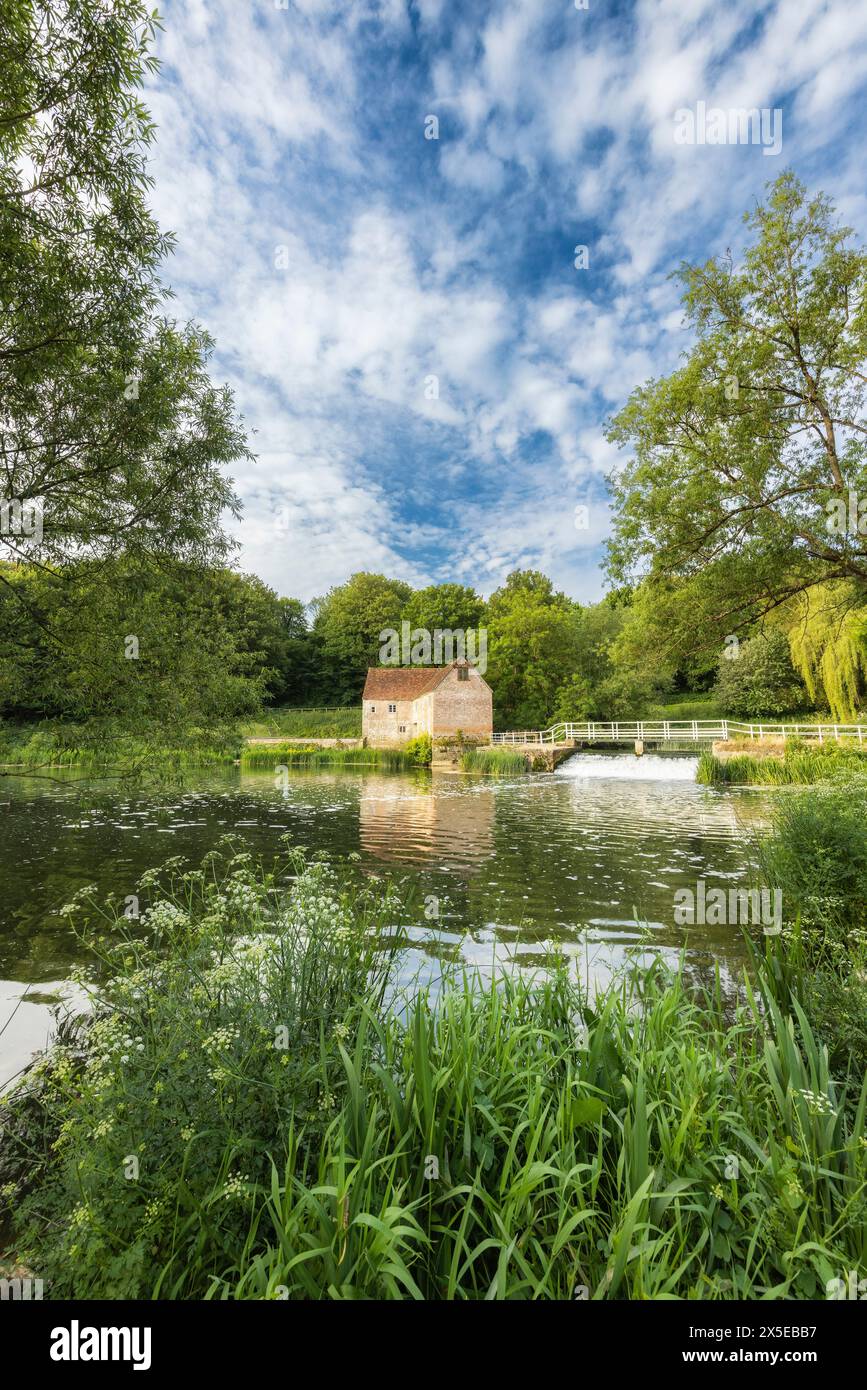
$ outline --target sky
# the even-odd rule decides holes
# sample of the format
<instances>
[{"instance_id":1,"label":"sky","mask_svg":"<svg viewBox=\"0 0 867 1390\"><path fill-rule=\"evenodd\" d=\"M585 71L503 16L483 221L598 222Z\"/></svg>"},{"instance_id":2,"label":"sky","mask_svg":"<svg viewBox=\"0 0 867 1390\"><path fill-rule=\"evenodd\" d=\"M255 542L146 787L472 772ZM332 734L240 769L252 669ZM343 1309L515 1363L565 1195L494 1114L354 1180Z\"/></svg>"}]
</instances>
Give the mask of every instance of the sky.
<instances>
[{"instance_id":1,"label":"sky","mask_svg":"<svg viewBox=\"0 0 867 1390\"><path fill-rule=\"evenodd\" d=\"M605 440L606 423L638 384L671 371L691 342L673 270L743 246L742 217L784 168L833 197L843 219L866 238L867 2L855 0L340 0L163 0L158 73L145 96L159 130L151 166L153 211L179 241L163 276L174 290L173 315L202 323L217 340L211 375L231 385L257 458L233 473L245 512L238 526L239 564L284 594L308 601L362 568L421 585L460 581L489 595L516 566L541 569L572 597L589 602L602 596L604 540L611 526L605 478L621 457ZM684 143L684 109L697 114L705 108L773 110L782 143Z\"/></svg>"}]
</instances>

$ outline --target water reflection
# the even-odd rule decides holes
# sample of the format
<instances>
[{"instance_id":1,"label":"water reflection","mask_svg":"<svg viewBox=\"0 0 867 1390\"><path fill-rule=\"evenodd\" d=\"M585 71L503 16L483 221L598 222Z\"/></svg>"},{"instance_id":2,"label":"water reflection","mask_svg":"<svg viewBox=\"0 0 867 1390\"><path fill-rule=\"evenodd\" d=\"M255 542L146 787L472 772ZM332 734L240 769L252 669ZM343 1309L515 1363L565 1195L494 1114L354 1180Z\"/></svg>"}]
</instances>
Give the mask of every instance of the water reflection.
<instances>
[{"instance_id":1,"label":"water reflection","mask_svg":"<svg viewBox=\"0 0 867 1390\"><path fill-rule=\"evenodd\" d=\"M228 769L199 778L179 793L142 794L119 785L105 789L70 778L67 784L5 778L0 813L0 976L11 983L3 992L0 1029L26 984L56 987L82 952L58 908L88 882L123 896L133 891L142 872L177 853L197 862L227 831L243 835L253 850L267 856L278 851L281 837L337 857L356 851L368 873L397 877L415 893L403 924L411 940L404 973L434 979L444 963L464 962L490 973L502 968L536 969L548 962L554 949L567 953L581 977L604 982L620 962L660 949L673 956L685 948L692 970L706 977L718 960L727 971L738 970L745 951L737 928L715 926L680 927L674 923L674 890L703 878L721 886L744 883L750 874L751 832L767 817L767 793L701 789L684 772L685 760L646 756L580 754L552 775L537 774L500 780L422 773L411 776L358 771L292 773L285 797L269 773ZM47 1004L29 1002L16 1012L16 1049L25 1018L43 1027ZM421 905L433 898L438 915L426 919Z\"/></svg>"},{"instance_id":2,"label":"water reflection","mask_svg":"<svg viewBox=\"0 0 867 1390\"><path fill-rule=\"evenodd\" d=\"M422 863L433 859L459 872L470 872L494 853L495 792L489 782L467 783L450 775L433 774L423 786L405 787L396 778L370 777L365 779L359 799L359 847L372 856L391 863Z\"/></svg>"}]
</instances>

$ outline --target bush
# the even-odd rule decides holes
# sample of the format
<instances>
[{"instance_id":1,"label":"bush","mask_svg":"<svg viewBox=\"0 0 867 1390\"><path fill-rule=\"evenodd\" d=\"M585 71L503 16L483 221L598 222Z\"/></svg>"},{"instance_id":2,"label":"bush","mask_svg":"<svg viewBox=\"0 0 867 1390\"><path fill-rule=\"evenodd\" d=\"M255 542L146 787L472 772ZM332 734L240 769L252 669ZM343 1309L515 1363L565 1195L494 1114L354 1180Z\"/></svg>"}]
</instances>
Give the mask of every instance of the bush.
<instances>
[{"instance_id":1,"label":"bush","mask_svg":"<svg viewBox=\"0 0 867 1390\"><path fill-rule=\"evenodd\" d=\"M867 1073L867 833L867 782L861 781L817 787L785 798L776 808L771 833L763 840L760 851L766 881L781 889L786 930L773 949L778 979L786 986L779 998L787 1004L791 992L798 998L815 1031L828 1048L832 1064L841 1072L851 1068L860 1079Z\"/></svg>"},{"instance_id":2,"label":"bush","mask_svg":"<svg viewBox=\"0 0 867 1390\"><path fill-rule=\"evenodd\" d=\"M432 759L432 740L430 734L423 734L405 744L404 751L411 760L412 764L416 766L430 766Z\"/></svg>"},{"instance_id":3,"label":"bush","mask_svg":"<svg viewBox=\"0 0 867 1390\"><path fill-rule=\"evenodd\" d=\"M762 859L768 882L781 887L788 921L798 916L804 925L821 929L825 936L848 936L867 920L867 781L853 780L845 783L824 785L784 797L774 809L772 831L762 845Z\"/></svg>"},{"instance_id":4,"label":"bush","mask_svg":"<svg viewBox=\"0 0 867 1390\"><path fill-rule=\"evenodd\" d=\"M807 702L806 693L795 672L791 662L788 639L784 633L774 630L748 640L739 646L737 657L721 657L714 694L724 714L732 717L753 719L784 714L804 707Z\"/></svg>"},{"instance_id":5,"label":"bush","mask_svg":"<svg viewBox=\"0 0 867 1390\"><path fill-rule=\"evenodd\" d=\"M111 906L108 939L96 946L108 979L94 991L86 1062L67 1044L36 1065L23 1096L30 1119L23 1136L18 1126L19 1185L30 1180L32 1136L54 1133L51 1175L24 1201L18 1219L22 1242L37 1241L39 1268L51 1282L52 1296L125 1298L200 1295L237 1258L248 1235L253 1194L269 1180L272 1157L281 1158L289 1134L301 1156L317 1149L347 1086L339 1046L357 1025L361 1008L379 1000L388 961L371 929L381 909L388 924L393 909L365 891L350 896L326 863L299 864L292 888L278 890L274 875L256 871L247 853L211 856L200 871L188 872L171 860L162 875L146 874L139 888L153 896L138 929ZM89 932L94 925L95 904L81 896L75 906ZM10 1206L16 1206L22 1190L5 1188ZM34 1100L45 1120L34 1124ZM6 1143L7 1185L12 1159Z\"/></svg>"}]
</instances>

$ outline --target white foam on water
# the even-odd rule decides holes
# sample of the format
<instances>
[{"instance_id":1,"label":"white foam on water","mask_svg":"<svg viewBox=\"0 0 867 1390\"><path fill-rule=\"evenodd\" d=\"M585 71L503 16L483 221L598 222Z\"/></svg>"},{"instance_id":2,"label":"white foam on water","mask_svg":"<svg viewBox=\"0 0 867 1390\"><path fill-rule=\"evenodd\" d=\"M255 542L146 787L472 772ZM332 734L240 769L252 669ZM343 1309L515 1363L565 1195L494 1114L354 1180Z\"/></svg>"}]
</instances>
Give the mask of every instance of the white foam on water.
<instances>
[{"instance_id":1,"label":"white foam on water","mask_svg":"<svg viewBox=\"0 0 867 1390\"><path fill-rule=\"evenodd\" d=\"M694 756L649 754L637 755L631 752L603 753L578 752L561 764L555 771L556 776L583 779L593 779L602 778L641 781L694 781L699 759Z\"/></svg>"}]
</instances>

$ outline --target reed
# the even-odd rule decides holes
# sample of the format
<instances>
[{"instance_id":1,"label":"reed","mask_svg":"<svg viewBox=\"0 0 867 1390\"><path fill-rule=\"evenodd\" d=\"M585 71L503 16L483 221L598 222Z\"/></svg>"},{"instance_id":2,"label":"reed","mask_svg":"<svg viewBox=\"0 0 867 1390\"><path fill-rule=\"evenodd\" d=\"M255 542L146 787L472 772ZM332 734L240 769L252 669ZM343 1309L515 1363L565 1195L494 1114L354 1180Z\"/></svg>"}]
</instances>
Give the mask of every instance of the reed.
<instances>
[{"instance_id":1,"label":"reed","mask_svg":"<svg viewBox=\"0 0 867 1390\"><path fill-rule=\"evenodd\" d=\"M394 771L412 770L418 765L411 751L404 749L300 746L291 744L281 744L245 746L241 759L242 767L275 769L281 765L292 767L372 767Z\"/></svg>"},{"instance_id":2,"label":"reed","mask_svg":"<svg viewBox=\"0 0 867 1390\"><path fill-rule=\"evenodd\" d=\"M702 784L777 785L808 785L856 775L867 775L867 751L860 751L856 748L830 745L823 747L787 746L783 757L759 757L747 754L739 754L723 760L705 750L700 756L695 780Z\"/></svg>"},{"instance_id":3,"label":"reed","mask_svg":"<svg viewBox=\"0 0 867 1390\"><path fill-rule=\"evenodd\" d=\"M506 776L523 773L528 770L527 761L523 753L504 747L468 749L461 757L460 764L461 770L496 776Z\"/></svg>"}]
</instances>

